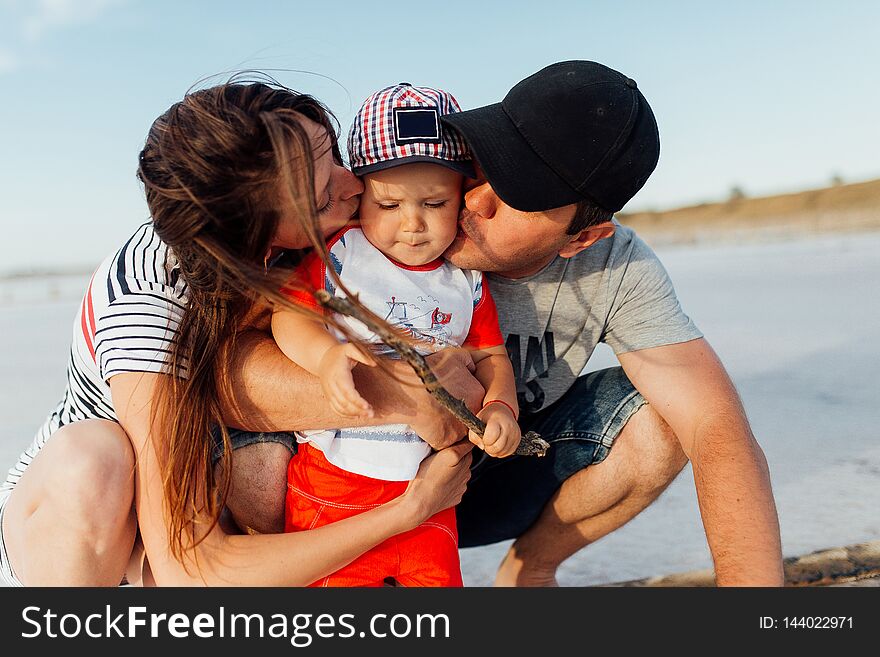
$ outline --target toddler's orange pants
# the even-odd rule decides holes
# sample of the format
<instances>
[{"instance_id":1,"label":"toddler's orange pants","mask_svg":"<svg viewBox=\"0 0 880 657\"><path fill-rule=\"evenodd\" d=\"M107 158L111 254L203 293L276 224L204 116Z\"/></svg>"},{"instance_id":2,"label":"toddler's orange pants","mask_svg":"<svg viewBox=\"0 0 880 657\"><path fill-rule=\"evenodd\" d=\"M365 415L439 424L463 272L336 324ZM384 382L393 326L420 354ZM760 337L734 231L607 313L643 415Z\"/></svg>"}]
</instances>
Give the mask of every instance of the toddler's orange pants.
<instances>
[{"instance_id":1,"label":"toddler's orange pants","mask_svg":"<svg viewBox=\"0 0 880 657\"><path fill-rule=\"evenodd\" d=\"M448 508L433 516L417 528L390 538L365 553L346 566L310 586L356 587L383 586L387 577L404 586L462 587L454 508ZM401 495L409 483L405 481L386 481L348 472L328 462L320 450L307 443L298 445L298 453L291 459L288 469L285 532L308 530L368 511Z\"/></svg>"}]
</instances>

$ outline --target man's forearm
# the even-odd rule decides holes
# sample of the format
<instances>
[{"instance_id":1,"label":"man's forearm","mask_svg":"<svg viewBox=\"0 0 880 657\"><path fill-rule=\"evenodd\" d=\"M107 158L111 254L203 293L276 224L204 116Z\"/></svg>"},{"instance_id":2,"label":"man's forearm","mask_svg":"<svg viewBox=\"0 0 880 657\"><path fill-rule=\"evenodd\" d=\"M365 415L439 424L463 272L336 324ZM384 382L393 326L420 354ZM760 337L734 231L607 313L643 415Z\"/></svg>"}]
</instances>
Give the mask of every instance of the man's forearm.
<instances>
[{"instance_id":1,"label":"man's forearm","mask_svg":"<svg viewBox=\"0 0 880 657\"><path fill-rule=\"evenodd\" d=\"M257 330L242 332L226 370L228 374L227 386L231 397L224 402L224 419L229 426L251 431L286 431L411 422L417 411L411 398L403 392L404 386L379 368L356 367L353 372L358 391L374 408L376 416L368 420L340 416L332 411L323 394L319 379L288 359L268 334Z\"/></svg>"},{"instance_id":2,"label":"man's forearm","mask_svg":"<svg viewBox=\"0 0 880 657\"><path fill-rule=\"evenodd\" d=\"M737 418L716 418L698 428L691 460L702 518L715 565L717 585L777 586L783 584L782 560L778 518L765 457L744 421Z\"/></svg>"}]
</instances>

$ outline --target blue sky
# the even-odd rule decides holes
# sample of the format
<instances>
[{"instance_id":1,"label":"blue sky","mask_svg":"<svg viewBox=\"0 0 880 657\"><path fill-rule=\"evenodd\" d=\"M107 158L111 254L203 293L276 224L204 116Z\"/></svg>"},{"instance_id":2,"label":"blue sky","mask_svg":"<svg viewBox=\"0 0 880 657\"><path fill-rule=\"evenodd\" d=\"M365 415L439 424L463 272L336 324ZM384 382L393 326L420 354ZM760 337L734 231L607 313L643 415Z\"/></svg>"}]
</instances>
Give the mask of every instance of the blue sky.
<instances>
[{"instance_id":1,"label":"blue sky","mask_svg":"<svg viewBox=\"0 0 880 657\"><path fill-rule=\"evenodd\" d=\"M875 1L655 2L518 2L436 2L236 2L116 0L0 0L0 272L54 266L92 266L149 216L134 174L136 159L151 121L201 78L241 68L288 69L274 73L283 83L318 96L332 108L346 131L360 101L377 88L399 81L445 87L467 108L498 101L515 82L554 61L576 58L598 60L635 78L654 109L661 130L662 154L657 171L627 209L663 208L725 198L734 184L753 196L825 185L835 173L848 182L880 177L880 74L880 3Z\"/></svg>"}]
</instances>

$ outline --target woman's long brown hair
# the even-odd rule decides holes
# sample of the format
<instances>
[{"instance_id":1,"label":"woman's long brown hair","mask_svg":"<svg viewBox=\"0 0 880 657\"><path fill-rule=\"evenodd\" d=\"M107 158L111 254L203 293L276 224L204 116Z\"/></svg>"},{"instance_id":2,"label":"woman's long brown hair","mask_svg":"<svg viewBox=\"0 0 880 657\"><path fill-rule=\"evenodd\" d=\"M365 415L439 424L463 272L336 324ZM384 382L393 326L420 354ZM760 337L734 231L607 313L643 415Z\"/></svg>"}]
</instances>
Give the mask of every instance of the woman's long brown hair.
<instances>
[{"instance_id":1,"label":"woman's long brown hair","mask_svg":"<svg viewBox=\"0 0 880 657\"><path fill-rule=\"evenodd\" d=\"M327 128L327 146L340 161L335 125L328 110L314 98L289 90L271 81L247 82L235 81L189 93L153 123L140 158L138 176L143 183L155 230L175 257L188 290L189 303L177 329L177 337L167 363L170 376L163 376L154 403L155 423L165 434L152 438L161 467L171 553L180 561L216 524L229 492L229 435L223 424L222 400L228 399L223 368L235 346L237 333L246 315L258 301L291 305L279 291L289 272L267 272L264 263L283 213L295 213L311 242L327 255L318 226L314 195L312 146L300 120L304 116ZM217 427L222 433L224 447L218 482L212 463L212 431Z\"/></svg>"}]
</instances>

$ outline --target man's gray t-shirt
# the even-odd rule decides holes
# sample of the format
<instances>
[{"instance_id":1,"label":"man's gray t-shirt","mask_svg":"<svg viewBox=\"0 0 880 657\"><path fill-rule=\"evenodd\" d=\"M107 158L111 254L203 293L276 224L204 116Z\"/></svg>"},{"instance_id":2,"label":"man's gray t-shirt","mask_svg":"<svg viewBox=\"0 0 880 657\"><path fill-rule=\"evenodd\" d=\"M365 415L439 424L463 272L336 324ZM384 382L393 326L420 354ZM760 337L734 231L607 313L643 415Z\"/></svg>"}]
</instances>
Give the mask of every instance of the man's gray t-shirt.
<instances>
[{"instance_id":1,"label":"man's gray t-shirt","mask_svg":"<svg viewBox=\"0 0 880 657\"><path fill-rule=\"evenodd\" d=\"M702 337L701 333L681 308L667 272L651 249L630 228L619 225L613 236L599 241L572 258L557 258L536 274L522 279L508 279L490 274L489 278L507 348L515 373L521 412L536 412L558 400L579 376L598 343L607 343L617 354L687 341Z\"/></svg>"}]
</instances>

